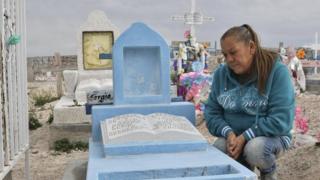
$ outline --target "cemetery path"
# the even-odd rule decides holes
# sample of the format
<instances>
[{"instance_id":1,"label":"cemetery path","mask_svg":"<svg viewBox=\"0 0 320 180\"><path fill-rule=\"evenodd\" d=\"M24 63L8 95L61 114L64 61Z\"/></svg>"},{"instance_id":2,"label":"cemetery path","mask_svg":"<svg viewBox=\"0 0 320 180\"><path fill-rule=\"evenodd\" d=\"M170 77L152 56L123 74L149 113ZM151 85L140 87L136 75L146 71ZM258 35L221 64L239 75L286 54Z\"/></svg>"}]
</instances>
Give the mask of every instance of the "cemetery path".
<instances>
[{"instance_id":1,"label":"cemetery path","mask_svg":"<svg viewBox=\"0 0 320 180\"><path fill-rule=\"evenodd\" d=\"M56 102L54 102L38 108L33 107L31 102L28 109L34 109L34 110L43 126L34 131L30 131L30 173L33 180L60 180L63 176L63 174L68 162L72 160L88 160L88 152L76 151L69 153L57 153L52 150L49 150L49 124L46 123L51 112L51 106L53 107ZM279 174L278 176L279 180L301 180L299 179L309 180L320 179L320 146L306 145L288 151L285 155L278 159ZM297 105L301 106L304 114L309 120L309 130L306 135L317 136L320 132L320 95L314 95L306 93L296 98L297 100ZM24 157L17 162L17 166L13 170L13 179L18 180L23 179L24 173ZM203 121L197 128L207 139L211 144L215 138L210 135L207 130ZM44 88L55 89L54 83L49 86L38 86ZM33 90L38 90L36 86ZM197 117L202 119L202 116Z\"/></svg>"},{"instance_id":2,"label":"cemetery path","mask_svg":"<svg viewBox=\"0 0 320 180\"><path fill-rule=\"evenodd\" d=\"M32 99L30 95L35 91L39 92L46 91L50 89L55 89L55 83L46 83L46 84L35 87L32 84L28 87L32 87L29 92L29 110L34 111L42 126L36 130L30 131L30 174L33 180L58 180L62 179L64 171L67 165L70 161L75 159L84 160L88 159L88 152L78 151L73 151L70 153L58 153L54 151L49 149L49 140L50 136L49 131L49 125L47 122L53 107L57 101L50 103L46 104L41 107L34 107L33 104ZM16 166L13 170L13 180L22 180L24 177L24 164L25 160L23 158L19 160Z\"/></svg>"},{"instance_id":3,"label":"cemetery path","mask_svg":"<svg viewBox=\"0 0 320 180\"><path fill-rule=\"evenodd\" d=\"M283 179L298 180L302 179L307 180L320 180L320 146L314 144L309 142L300 142L302 143L306 143L306 145L295 148L291 150L283 156L278 160L279 168L279 179ZM307 118L309 126L309 129L306 134L315 138L319 138L320 132L320 95L309 94L307 91L306 93L299 95L296 99L296 104L302 108L303 116ZM298 142L298 140L295 141Z\"/></svg>"}]
</instances>

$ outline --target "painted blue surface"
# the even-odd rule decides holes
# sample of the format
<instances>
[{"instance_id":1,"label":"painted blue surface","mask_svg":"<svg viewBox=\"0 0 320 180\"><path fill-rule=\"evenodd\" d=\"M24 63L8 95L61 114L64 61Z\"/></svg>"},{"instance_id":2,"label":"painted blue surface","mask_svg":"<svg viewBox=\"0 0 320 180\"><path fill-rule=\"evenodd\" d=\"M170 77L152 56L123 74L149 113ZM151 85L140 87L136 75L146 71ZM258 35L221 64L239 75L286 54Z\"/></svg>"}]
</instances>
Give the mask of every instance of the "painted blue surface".
<instances>
[{"instance_id":1,"label":"painted blue surface","mask_svg":"<svg viewBox=\"0 0 320 180\"><path fill-rule=\"evenodd\" d=\"M160 141L152 142L135 143L117 144L110 144L104 145L104 152L106 156L109 155L109 156L116 155L130 155L143 154L152 153L150 154L159 153L169 153L178 152L195 151L206 150L208 145L205 139L201 140L195 141L188 140L190 141L168 141L158 142Z\"/></svg>"},{"instance_id":2,"label":"painted blue surface","mask_svg":"<svg viewBox=\"0 0 320 180\"><path fill-rule=\"evenodd\" d=\"M96 105L92 106L92 137L94 141L101 141L102 139L101 134L100 121L116 116L125 114L136 113L146 115L158 112L161 113L166 113L186 117L194 126L195 122L195 112L194 105L189 102L175 102L167 104L143 104L137 105L139 104L131 105Z\"/></svg>"},{"instance_id":3,"label":"painted blue surface","mask_svg":"<svg viewBox=\"0 0 320 180\"><path fill-rule=\"evenodd\" d=\"M170 103L170 81L169 48L164 39L156 32L151 29L143 23L134 23L130 28L120 35L113 47L113 76L114 98L114 105L131 104L141 104L164 103Z\"/></svg>"},{"instance_id":4,"label":"painted blue surface","mask_svg":"<svg viewBox=\"0 0 320 180\"><path fill-rule=\"evenodd\" d=\"M256 174L252 172L243 166L215 148L211 146L205 151L199 151L179 153L149 154L120 156L104 157L103 146L101 142L95 142L90 139L89 146L89 154L90 158L88 163L87 176L87 180L102 180L109 179L124 180L128 179L132 180L151 179L184 179L200 180L209 179L232 180L253 180L257 179Z\"/></svg>"},{"instance_id":5,"label":"painted blue surface","mask_svg":"<svg viewBox=\"0 0 320 180\"><path fill-rule=\"evenodd\" d=\"M139 98L151 97L153 96L157 97L161 95L161 78L160 69L161 71L160 62L160 47L124 47L123 54L124 52L124 60L123 83L123 93L125 100L138 97ZM153 67L151 68L145 68L147 67Z\"/></svg>"}]
</instances>

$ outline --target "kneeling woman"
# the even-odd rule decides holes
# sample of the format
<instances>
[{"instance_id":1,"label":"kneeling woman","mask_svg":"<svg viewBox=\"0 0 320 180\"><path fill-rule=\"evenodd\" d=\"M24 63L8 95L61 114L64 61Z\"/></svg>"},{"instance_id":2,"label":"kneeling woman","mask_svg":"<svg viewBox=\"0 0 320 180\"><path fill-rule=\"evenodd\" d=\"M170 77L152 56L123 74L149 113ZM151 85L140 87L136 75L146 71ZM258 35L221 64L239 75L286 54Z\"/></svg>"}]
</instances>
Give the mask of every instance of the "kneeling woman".
<instances>
[{"instance_id":1,"label":"kneeling woman","mask_svg":"<svg viewBox=\"0 0 320 180\"><path fill-rule=\"evenodd\" d=\"M205 110L205 117L209 132L213 135L219 137L213 145L252 170L256 166L261 172L261 179L276 179L276 158L289 148L291 143L291 136L290 131L292 128L294 116L295 100L294 91L288 70L281 62L279 55L273 52L262 48L259 42L257 35L250 26L245 24L245 25L234 27L226 31L221 38L221 46L225 59L226 64L219 67L215 72L210 95Z\"/></svg>"}]
</instances>

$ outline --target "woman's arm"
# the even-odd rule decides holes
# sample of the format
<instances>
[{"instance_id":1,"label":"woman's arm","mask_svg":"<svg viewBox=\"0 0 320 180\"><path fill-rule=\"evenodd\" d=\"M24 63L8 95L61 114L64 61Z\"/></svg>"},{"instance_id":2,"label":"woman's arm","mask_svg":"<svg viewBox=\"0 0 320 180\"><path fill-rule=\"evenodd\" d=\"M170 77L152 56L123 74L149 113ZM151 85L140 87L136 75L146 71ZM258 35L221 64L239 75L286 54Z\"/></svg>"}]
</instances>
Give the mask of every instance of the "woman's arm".
<instances>
[{"instance_id":1,"label":"woman's arm","mask_svg":"<svg viewBox=\"0 0 320 180\"><path fill-rule=\"evenodd\" d=\"M211 134L218 137L223 137L227 138L228 134L232 131L231 127L226 123L223 117L224 110L223 109L217 101L217 92L219 88L220 83L219 78L220 73L222 68L219 68L215 73L213 80L213 81L210 94L207 102L205 108L205 118L207 126L208 129Z\"/></svg>"},{"instance_id":2,"label":"woman's arm","mask_svg":"<svg viewBox=\"0 0 320 180\"><path fill-rule=\"evenodd\" d=\"M258 136L266 136L270 137L277 136L285 136L289 134L292 128L293 124L295 108L295 98L293 86L290 77L288 70L285 66L282 66L277 69L272 77L271 82L270 92L269 94L267 114L265 116L257 117L256 122L253 126L243 133L247 141L251 139Z\"/></svg>"}]
</instances>

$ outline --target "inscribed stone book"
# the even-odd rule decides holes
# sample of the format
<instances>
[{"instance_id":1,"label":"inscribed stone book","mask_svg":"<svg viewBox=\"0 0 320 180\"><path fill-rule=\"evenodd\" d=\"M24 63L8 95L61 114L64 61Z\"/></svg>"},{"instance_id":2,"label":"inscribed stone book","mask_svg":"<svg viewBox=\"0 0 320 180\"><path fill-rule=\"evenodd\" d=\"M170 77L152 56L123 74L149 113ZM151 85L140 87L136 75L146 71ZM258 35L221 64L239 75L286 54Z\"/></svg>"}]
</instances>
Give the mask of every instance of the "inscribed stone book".
<instances>
[{"instance_id":1,"label":"inscribed stone book","mask_svg":"<svg viewBox=\"0 0 320 180\"><path fill-rule=\"evenodd\" d=\"M130 151L130 147L134 152L128 152L134 154L147 153L151 153L154 151L160 152L181 151L188 151L198 149L205 149L206 140L204 138L190 122L185 117L172 115L163 113L154 113L149 115L131 114L122 115L107 119L101 122L101 127L103 143L105 147L105 150L116 147L126 148L126 151Z\"/></svg>"}]
</instances>

